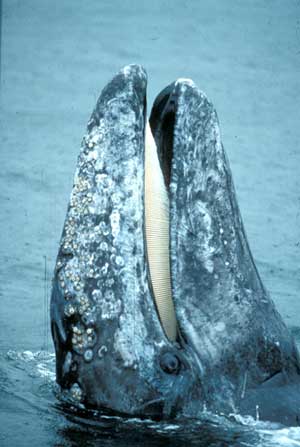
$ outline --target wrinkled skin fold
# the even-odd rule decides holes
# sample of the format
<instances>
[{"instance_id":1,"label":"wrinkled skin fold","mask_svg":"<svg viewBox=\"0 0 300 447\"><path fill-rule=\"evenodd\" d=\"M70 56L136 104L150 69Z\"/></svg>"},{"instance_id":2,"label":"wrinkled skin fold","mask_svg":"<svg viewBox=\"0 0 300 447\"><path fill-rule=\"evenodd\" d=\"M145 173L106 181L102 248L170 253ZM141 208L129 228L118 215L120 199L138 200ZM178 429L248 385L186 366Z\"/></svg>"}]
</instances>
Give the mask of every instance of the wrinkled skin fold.
<instances>
[{"instance_id":1,"label":"wrinkled skin fold","mask_svg":"<svg viewBox=\"0 0 300 447\"><path fill-rule=\"evenodd\" d=\"M130 65L121 70L103 90L89 122L79 157L56 265L51 302L51 324L56 353L57 382L73 399L88 408L106 409L125 414L160 418L183 417L198 417L205 408L215 412L256 415L258 409L261 418L297 425L300 405L299 386L300 363L295 344L262 283L251 255L238 207L229 165L221 141L217 116L212 104L191 80L180 79L169 86L158 95L151 112L150 123L170 200L170 259L171 285L178 327L177 341L170 341L163 328L155 305L149 271L145 238L144 189L144 161L146 114L146 73L140 65Z\"/></svg>"}]
</instances>

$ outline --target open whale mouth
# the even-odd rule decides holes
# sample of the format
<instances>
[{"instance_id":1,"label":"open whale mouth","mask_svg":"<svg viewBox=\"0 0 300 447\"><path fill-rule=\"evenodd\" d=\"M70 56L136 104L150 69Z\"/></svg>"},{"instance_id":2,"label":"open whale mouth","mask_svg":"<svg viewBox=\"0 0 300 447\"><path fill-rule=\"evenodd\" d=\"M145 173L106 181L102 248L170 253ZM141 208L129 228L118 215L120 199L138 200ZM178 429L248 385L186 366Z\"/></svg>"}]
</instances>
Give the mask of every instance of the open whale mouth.
<instances>
[{"instance_id":1,"label":"open whale mouth","mask_svg":"<svg viewBox=\"0 0 300 447\"><path fill-rule=\"evenodd\" d=\"M72 398L88 407L109 409L127 414L166 417L178 414L197 416L204 406L222 411L232 411L245 395L248 386L263 382L283 368L282 352L276 343L279 339L296 367L295 348L262 284L249 249L237 203L229 166L221 141L217 116L213 106L191 80L181 79L170 85L159 94L152 108L149 124L146 119L146 73L140 66L132 65L121 70L103 90L88 124L78 161L55 269L51 300L51 325L56 354L56 374L58 383Z\"/></svg>"},{"instance_id":2,"label":"open whale mouth","mask_svg":"<svg viewBox=\"0 0 300 447\"><path fill-rule=\"evenodd\" d=\"M146 408L149 413L163 411L156 408L164 402L166 414L175 408L178 397L183 388L191 388L196 372L190 367L180 346L179 326L175 310L178 306L173 299L174 292L178 286L171 274L174 258L172 254L172 195L173 167L174 99L171 93L174 86L162 94L153 108L149 125L146 121L146 74L140 66L129 66L120 72L103 90L89 122L79 158L56 266L51 302L52 333L56 350L57 382L65 389L69 389L89 406L103 406L135 414ZM164 394L170 394L172 385L176 382L180 383L177 394L167 399ZM118 402L120 389L127 397L123 403ZM136 396L129 390L134 383L139 392ZM180 370L187 372L182 376L178 375Z\"/></svg>"},{"instance_id":3,"label":"open whale mouth","mask_svg":"<svg viewBox=\"0 0 300 447\"><path fill-rule=\"evenodd\" d=\"M57 356L57 381L64 388L70 389L87 405L108 407L134 414L142 407L151 413L149 402L164 402L164 413L168 414L177 407L182 394L201 393L200 377L203 372L201 356L206 351L201 348L206 336L210 339L210 323L205 294L214 293L214 248L211 242L214 230L209 214L201 200L214 170L220 175L218 125L211 105L190 80L180 80L164 89L158 96L152 108L149 125L146 121L146 74L140 66L129 66L120 72L103 90L89 122L79 158L56 266L51 303L52 330ZM205 162L206 150L211 150L211 165ZM120 390L128 396L119 403ZM139 390L136 397L131 390L133 384ZM171 390L174 385L177 392L173 395Z\"/></svg>"}]
</instances>

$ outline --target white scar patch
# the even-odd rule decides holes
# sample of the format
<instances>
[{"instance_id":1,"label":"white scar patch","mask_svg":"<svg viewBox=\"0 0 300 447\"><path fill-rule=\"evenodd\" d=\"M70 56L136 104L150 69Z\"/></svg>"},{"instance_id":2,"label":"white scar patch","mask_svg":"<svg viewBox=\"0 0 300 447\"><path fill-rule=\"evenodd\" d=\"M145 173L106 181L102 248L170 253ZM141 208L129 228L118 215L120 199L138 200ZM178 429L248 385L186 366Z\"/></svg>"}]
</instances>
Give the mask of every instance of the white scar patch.
<instances>
[{"instance_id":1,"label":"white scar patch","mask_svg":"<svg viewBox=\"0 0 300 447\"><path fill-rule=\"evenodd\" d=\"M159 163L156 145L148 122L147 124L145 142L145 219L147 250L151 281L157 308L161 323L168 338L173 341L176 339L177 329L175 310L172 298L170 274L169 237L169 199L161 168Z\"/></svg>"}]
</instances>

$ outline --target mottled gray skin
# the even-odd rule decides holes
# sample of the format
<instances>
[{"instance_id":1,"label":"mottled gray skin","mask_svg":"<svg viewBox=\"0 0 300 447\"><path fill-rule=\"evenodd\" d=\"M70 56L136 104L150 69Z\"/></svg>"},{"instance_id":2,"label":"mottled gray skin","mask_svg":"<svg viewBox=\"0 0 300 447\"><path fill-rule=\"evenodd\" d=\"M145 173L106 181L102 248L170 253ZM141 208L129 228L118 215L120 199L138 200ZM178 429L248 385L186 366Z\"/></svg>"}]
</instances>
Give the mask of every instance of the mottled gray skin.
<instances>
[{"instance_id":1,"label":"mottled gray skin","mask_svg":"<svg viewBox=\"0 0 300 447\"><path fill-rule=\"evenodd\" d=\"M70 389L71 396L89 407L106 408L129 414L160 416L170 416L180 405L181 396L191 396L197 375L187 353L169 343L162 330L149 287L148 269L145 256L143 191L144 175L144 147L146 75L140 66L130 66L123 69L104 89L92 115L78 161L70 203L63 232L52 293L51 312L52 327L57 359L57 382L65 389ZM159 364L164 353L176 351L181 360L185 374L171 375L165 373Z\"/></svg>"},{"instance_id":2,"label":"mottled gray skin","mask_svg":"<svg viewBox=\"0 0 300 447\"><path fill-rule=\"evenodd\" d=\"M171 148L172 155L170 176L167 180L170 196L170 238L172 289L180 332L177 343L171 343L164 334L155 308L149 276L144 235L144 149L146 74L140 66L132 65L124 68L103 90L90 120L79 158L56 266L51 303L52 330L56 352L57 381L72 399L90 408L105 409L132 415L159 417L198 417L204 409L225 413L238 412L255 415L258 411L261 418L296 424L300 405L299 386L299 360L295 346L287 329L262 285L249 249L237 204L229 166L220 139L218 120L212 105L190 80L178 80L154 105L150 122L157 143L162 166L167 165L164 147ZM286 393L284 385L292 386L293 392ZM174 118L165 120L167 114Z\"/></svg>"}]
</instances>

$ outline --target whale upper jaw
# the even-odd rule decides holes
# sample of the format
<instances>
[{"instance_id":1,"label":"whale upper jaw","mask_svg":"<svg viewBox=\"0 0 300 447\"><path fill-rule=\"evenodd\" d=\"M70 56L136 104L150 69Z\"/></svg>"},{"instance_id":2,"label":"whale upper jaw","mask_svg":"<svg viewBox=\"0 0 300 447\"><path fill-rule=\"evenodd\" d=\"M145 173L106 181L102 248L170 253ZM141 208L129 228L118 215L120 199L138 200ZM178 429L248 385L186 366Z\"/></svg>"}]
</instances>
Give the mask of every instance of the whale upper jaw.
<instances>
[{"instance_id":1,"label":"whale upper jaw","mask_svg":"<svg viewBox=\"0 0 300 447\"><path fill-rule=\"evenodd\" d=\"M102 92L89 122L79 157L56 265L51 302L51 321L57 361L57 381L73 398L87 407L108 408L121 413L159 417L182 415L196 417L205 407L224 412L237 410L245 401L251 390L275 375L284 372L286 376L299 374L299 361L293 341L264 288L255 267L247 241L238 207L229 166L221 141L217 115L211 103L192 81L181 78L160 94L152 110L150 121L170 198L170 260L172 289L179 329L179 339L174 343L169 341L164 332L155 307L150 283L145 244L144 205L144 154L147 80L145 71L139 65L129 65L118 73Z\"/></svg>"},{"instance_id":2,"label":"whale upper jaw","mask_svg":"<svg viewBox=\"0 0 300 447\"><path fill-rule=\"evenodd\" d=\"M52 292L51 309L52 331L56 350L57 364L57 382L65 389L69 389L71 396L90 407L109 408L122 413L157 416L174 414L182 395L191 395L195 378L195 373L186 353L176 344L169 341L162 328L155 307L150 284L145 245L144 210L144 143L146 111L146 74L140 66L128 66L116 75L103 91L89 122L87 134L84 138L77 165L72 192L63 231Z\"/></svg>"}]
</instances>

